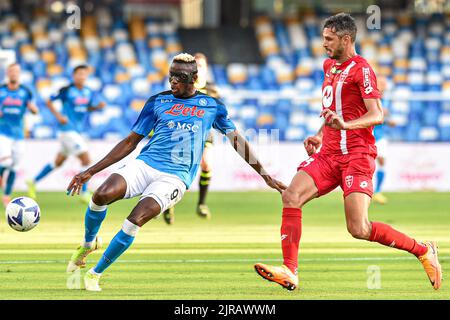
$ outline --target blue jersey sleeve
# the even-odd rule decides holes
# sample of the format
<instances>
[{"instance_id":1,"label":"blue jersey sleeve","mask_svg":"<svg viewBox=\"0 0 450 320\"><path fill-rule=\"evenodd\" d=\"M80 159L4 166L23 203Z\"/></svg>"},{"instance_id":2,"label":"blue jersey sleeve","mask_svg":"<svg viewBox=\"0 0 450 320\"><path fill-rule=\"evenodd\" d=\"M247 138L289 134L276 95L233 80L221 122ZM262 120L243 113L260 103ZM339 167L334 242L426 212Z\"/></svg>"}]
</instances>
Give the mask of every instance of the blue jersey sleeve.
<instances>
[{"instance_id":1,"label":"blue jersey sleeve","mask_svg":"<svg viewBox=\"0 0 450 320\"><path fill-rule=\"evenodd\" d=\"M50 100L53 101L57 100L61 100L63 101L65 99L66 93L68 89L68 87L64 87L60 89L58 93L50 96Z\"/></svg>"},{"instance_id":2,"label":"blue jersey sleeve","mask_svg":"<svg viewBox=\"0 0 450 320\"><path fill-rule=\"evenodd\" d=\"M89 106L93 106L94 107L99 105L103 100L103 99L100 93L92 91L91 94L91 98L89 104Z\"/></svg>"},{"instance_id":3,"label":"blue jersey sleeve","mask_svg":"<svg viewBox=\"0 0 450 320\"><path fill-rule=\"evenodd\" d=\"M34 102L33 101L33 92L27 87L25 87L25 89L27 93L27 99L26 103Z\"/></svg>"},{"instance_id":4,"label":"blue jersey sleeve","mask_svg":"<svg viewBox=\"0 0 450 320\"><path fill-rule=\"evenodd\" d=\"M228 132L236 130L236 128L233 122L229 119L228 114L228 113L224 104L219 100L215 99L217 102L217 110L216 117L214 121L212 126L223 134L225 134Z\"/></svg>"},{"instance_id":5,"label":"blue jersey sleeve","mask_svg":"<svg viewBox=\"0 0 450 320\"><path fill-rule=\"evenodd\" d=\"M154 105L156 100L156 96L152 96L145 104L138 118L132 128L132 131L140 135L144 136L148 136L154 127L156 118L154 111Z\"/></svg>"}]
</instances>

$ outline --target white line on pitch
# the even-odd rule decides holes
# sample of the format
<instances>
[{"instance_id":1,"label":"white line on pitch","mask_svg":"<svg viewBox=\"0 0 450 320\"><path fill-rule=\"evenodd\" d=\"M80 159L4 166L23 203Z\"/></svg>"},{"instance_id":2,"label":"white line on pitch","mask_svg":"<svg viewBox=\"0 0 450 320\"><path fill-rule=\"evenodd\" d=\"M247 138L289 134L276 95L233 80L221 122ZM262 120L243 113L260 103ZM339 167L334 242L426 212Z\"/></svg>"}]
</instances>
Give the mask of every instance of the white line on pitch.
<instances>
[{"instance_id":1,"label":"white line on pitch","mask_svg":"<svg viewBox=\"0 0 450 320\"><path fill-rule=\"evenodd\" d=\"M260 261L265 262L279 262L283 259L254 259L211 259L207 260L197 259L178 259L138 260L119 260L115 263L188 263L229 263L250 262L252 263ZM351 261L391 261L414 260L417 258L411 257L362 257L358 258L309 258L299 259L300 263L303 262L342 261L342 262ZM0 265L13 264L44 264L67 263L67 260L14 260L12 261L0 261ZM450 257L440 257L440 260L450 260Z\"/></svg>"}]
</instances>

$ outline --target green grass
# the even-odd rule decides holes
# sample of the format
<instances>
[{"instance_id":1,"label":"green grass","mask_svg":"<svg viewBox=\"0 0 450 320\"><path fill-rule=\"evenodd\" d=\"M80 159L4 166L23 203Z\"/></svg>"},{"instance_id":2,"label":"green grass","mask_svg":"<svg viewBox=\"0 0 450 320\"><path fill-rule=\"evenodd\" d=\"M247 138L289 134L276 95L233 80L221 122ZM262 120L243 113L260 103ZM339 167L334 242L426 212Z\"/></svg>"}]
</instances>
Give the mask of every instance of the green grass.
<instances>
[{"instance_id":1,"label":"green grass","mask_svg":"<svg viewBox=\"0 0 450 320\"><path fill-rule=\"evenodd\" d=\"M300 290L290 292L257 276L253 269L253 263L263 260L274 264L281 264L279 236L281 206L279 194L272 192L232 193L211 193L208 198L214 219L203 221L195 215L196 193L188 192L176 209L175 225L168 226L160 219L151 222L141 229L133 245L103 276L101 281L103 292L97 293L67 289L65 269L67 260L83 236L84 206L75 198L70 198L61 193L43 193L38 200L42 213L41 223L33 230L26 233L16 232L9 228L3 215L0 219L0 299L217 299L450 299L450 288L444 280L441 290L434 292L418 260L407 253L364 241L355 240L347 233L340 193L334 193L310 203L304 209L299 273L300 277ZM446 193L388 193L389 204L384 206L373 205L370 210L370 220L387 222L396 228L418 239L435 239L439 242L441 263L445 271L450 261L450 195ZM111 205L100 233L106 243L114 236L136 201L128 200ZM381 269L381 289L371 290L367 288L367 268L374 265ZM88 265L92 267L100 256L100 252L89 257Z\"/></svg>"}]
</instances>

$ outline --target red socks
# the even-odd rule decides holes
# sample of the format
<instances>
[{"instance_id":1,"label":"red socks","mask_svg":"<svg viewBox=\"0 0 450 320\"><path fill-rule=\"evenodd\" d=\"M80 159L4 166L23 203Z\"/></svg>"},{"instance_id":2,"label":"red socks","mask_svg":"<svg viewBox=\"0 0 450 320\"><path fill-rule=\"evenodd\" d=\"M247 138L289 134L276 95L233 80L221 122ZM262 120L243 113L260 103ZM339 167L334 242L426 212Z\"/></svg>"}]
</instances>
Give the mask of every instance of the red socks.
<instances>
[{"instance_id":1,"label":"red socks","mask_svg":"<svg viewBox=\"0 0 450 320\"><path fill-rule=\"evenodd\" d=\"M390 226L386 224L379 222L372 222L372 229L369 241L377 242L381 244L402 250L408 251L418 257L426 253L427 251L427 247L419 243L415 240L400 232L394 229Z\"/></svg>"},{"instance_id":2,"label":"red socks","mask_svg":"<svg viewBox=\"0 0 450 320\"><path fill-rule=\"evenodd\" d=\"M298 262L298 252L299 244L301 236L302 228L301 220L302 214L301 209L297 208L283 208L282 216L281 235L281 241L284 263L294 274L297 274Z\"/></svg>"}]
</instances>

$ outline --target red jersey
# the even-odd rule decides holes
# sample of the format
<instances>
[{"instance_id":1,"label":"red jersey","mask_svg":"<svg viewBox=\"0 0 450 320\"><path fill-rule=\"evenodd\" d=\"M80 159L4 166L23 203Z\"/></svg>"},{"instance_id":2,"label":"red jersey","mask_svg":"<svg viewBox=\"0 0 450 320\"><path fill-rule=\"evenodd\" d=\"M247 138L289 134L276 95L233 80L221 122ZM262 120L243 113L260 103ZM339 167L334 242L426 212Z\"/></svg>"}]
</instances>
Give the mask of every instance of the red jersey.
<instances>
[{"instance_id":1,"label":"red jersey","mask_svg":"<svg viewBox=\"0 0 450 320\"><path fill-rule=\"evenodd\" d=\"M323 109L328 108L335 112L346 121L357 119L367 112L363 99L381 98L381 95L377 88L376 76L368 63L363 57L357 55L338 65L335 59L326 59L323 65L325 76L322 88L322 103ZM327 126L324 126L321 152L325 154L342 154L363 153L376 155L375 139L373 135L373 126L364 129L346 130L337 130Z\"/></svg>"}]
</instances>

